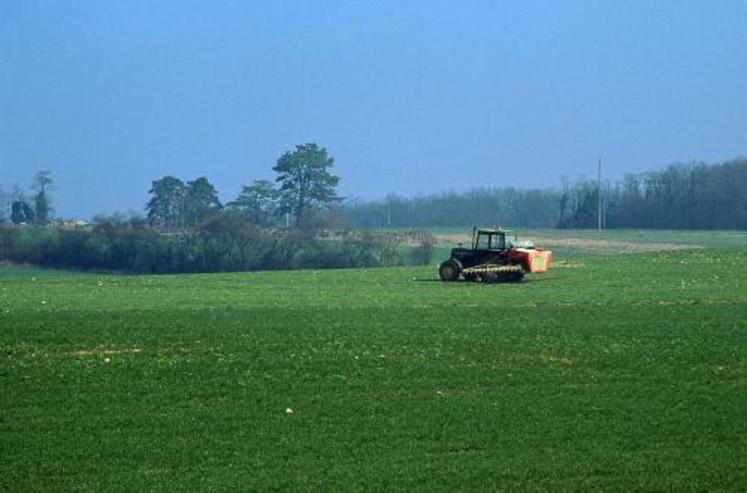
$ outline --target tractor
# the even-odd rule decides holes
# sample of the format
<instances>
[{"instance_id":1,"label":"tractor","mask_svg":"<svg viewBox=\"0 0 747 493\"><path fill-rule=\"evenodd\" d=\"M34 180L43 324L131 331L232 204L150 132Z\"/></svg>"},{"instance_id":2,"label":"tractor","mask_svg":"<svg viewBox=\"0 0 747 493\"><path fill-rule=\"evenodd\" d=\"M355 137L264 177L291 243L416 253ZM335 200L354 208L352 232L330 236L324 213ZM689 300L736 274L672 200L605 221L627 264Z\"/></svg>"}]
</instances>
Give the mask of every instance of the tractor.
<instances>
[{"instance_id":1,"label":"tractor","mask_svg":"<svg viewBox=\"0 0 747 493\"><path fill-rule=\"evenodd\" d=\"M501 229L483 229L473 228L471 248L464 248L460 243L458 248L452 248L450 258L442 263L439 268L439 276L444 281L456 281L461 277L468 281L483 282L520 282L526 273L542 273L547 271L551 260L552 252L534 246L530 241L518 241L517 235L514 231Z\"/></svg>"}]
</instances>

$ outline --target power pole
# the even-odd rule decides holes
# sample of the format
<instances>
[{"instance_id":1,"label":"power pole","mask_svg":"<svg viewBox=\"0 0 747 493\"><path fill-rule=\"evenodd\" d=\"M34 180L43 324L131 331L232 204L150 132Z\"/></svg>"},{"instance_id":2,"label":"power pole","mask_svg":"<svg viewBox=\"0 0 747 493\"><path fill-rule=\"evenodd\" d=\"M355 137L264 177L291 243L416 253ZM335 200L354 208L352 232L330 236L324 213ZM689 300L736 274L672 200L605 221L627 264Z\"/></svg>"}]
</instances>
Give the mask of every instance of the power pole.
<instances>
[{"instance_id":1,"label":"power pole","mask_svg":"<svg viewBox=\"0 0 747 493\"><path fill-rule=\"evenodd\" d=\"M601 186L602 166L601 159L599 159L598 164L598 186L597 190L598 194L598 231L602 232L602 214L603 216L602 207L602 190Z\"/></svg>"},{"instance_id":2,"label":"power pole","mask_svg":"<svg viewBox=\"0 0 747 493\"><path fill-rule=\"evenodd\" d=\"M602 202L602 208L603 212L602 217L602 227L605 231L607 228L607 214L609 203L608 205L608 200L610 193L610 185L608 180L605 181L603 201Z\"/></svg>"}]
</instances>

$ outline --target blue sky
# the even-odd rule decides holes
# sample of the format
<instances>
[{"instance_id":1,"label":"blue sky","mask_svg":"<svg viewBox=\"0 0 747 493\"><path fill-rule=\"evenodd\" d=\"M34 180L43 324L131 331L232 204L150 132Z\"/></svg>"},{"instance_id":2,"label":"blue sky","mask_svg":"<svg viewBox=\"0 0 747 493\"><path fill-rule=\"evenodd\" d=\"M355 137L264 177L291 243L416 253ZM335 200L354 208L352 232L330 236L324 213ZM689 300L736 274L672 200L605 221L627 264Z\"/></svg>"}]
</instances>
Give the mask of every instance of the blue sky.
<instances>
[{"instance_id":1,"label":"blue sky","mask_svg":"<svg viewBox=\"0 0 747 493\"><path fill-rule=\"evenodd\" d=\"M56 183L53 198L59 216L88 217L98 212L142 211L151 181L170 173L186 180L205 175L217 186L224 201L233 199L244 183L273 176L271 169L280 154L300 143L318 142L335 157L342 195L366 198L467 189L482 186L558 186L562 176L595 175L597 158L602 158L608 178L655 169L676 161L719 161L747 155L747 2L740 0L704 1L266 1L140 1L2 0L0 4L0 184L6 191L17 184L27 188L36 170L49 169Z\"/></svg>"}]
</instances>

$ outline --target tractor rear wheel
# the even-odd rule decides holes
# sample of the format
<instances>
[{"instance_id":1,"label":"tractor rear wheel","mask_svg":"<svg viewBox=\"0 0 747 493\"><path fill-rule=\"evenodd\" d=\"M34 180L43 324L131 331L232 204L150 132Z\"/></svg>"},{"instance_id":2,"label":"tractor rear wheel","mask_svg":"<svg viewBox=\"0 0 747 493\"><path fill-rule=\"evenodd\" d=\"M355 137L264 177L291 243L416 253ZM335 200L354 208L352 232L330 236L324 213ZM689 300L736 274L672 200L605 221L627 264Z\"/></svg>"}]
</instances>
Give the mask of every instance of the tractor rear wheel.
<instances>
[{"instance_id":1,"label":"tractor rear wheel","mask_svg":"<svg viewBox=\"0 0 747 493\"><path fill-rule=\"evenodd\" d=\"M455 261L450 259L442 263L439 268L439 275L442 281L455 281L459 278L460 272L460 268L459 264Z\"/></svg>"}]
</instances>

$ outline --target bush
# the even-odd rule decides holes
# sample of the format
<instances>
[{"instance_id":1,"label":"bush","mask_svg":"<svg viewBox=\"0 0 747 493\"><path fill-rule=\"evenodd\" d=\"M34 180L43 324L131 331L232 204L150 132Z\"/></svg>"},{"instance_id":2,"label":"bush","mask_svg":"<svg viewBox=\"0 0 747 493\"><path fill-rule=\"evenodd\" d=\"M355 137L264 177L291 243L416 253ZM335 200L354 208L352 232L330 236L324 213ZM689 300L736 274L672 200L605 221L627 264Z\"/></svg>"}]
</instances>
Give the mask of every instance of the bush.
<instances>
[{"instance_id":1,"label":"bush","mask_svg":"<svg viewBox=\"0 0 747 493\"><path fill-rule=\"evenodd\" d=\"M92 227L85 228L47 227L0 227L0 259L17 263L29 263L47 267L139 273L177 273L316 268L347 268L403 265L409 263L426 264L432 261L434 239L427 233L402 234L393 232L347 231L341 233L266 229L247 222L236 213L227 212L212 217L197 228L179 233L158 233L138 218L126 219L119 216L97 217Z\"/></svg>"}]
</instances>

